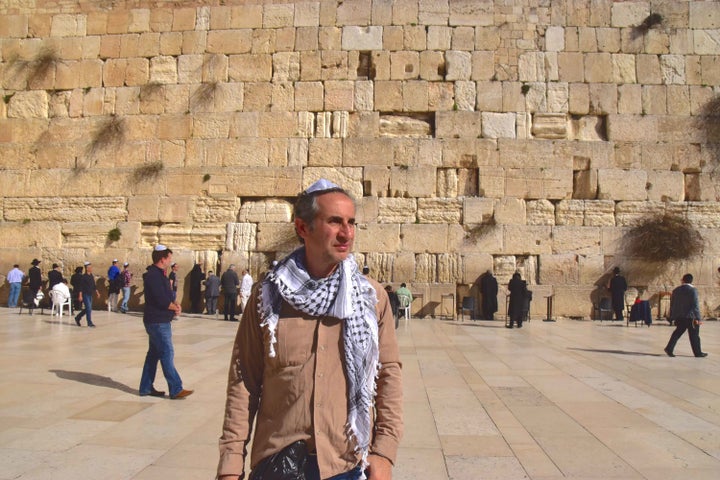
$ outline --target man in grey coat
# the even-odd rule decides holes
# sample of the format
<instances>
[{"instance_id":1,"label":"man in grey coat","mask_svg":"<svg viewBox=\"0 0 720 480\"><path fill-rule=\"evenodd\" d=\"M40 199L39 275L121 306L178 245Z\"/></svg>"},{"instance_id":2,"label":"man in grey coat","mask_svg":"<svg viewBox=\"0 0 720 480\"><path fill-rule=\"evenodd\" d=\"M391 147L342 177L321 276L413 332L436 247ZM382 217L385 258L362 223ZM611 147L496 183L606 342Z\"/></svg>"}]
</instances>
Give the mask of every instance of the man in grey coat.
<instances>
[{"instance_id":1,"label":"man in grey coat","mask_svg":"<svg viewBox=\"0 0 720 480\"><path fill-rule=\"evenodd\" d=\"M212 315L216 315L218 297L220 292L220 278L211 271L209 271L207 278L204 282L205 284L205 296L206 300L207 314Z\"/></svg>"},{"instance_id":2,"label":"man in grey coat","mask_svg":"<svg viewBox=\"0 0 720 480\"><path fill-rule=\"evenodd\" d=\"M238 275L235 270L235 265L231 264L228 269L223 274L221 278L221 284L223 293L225 298L223 312L225 321L238 321L235 315L238 293L240 282Z\"/></svg>"}]
</instances>

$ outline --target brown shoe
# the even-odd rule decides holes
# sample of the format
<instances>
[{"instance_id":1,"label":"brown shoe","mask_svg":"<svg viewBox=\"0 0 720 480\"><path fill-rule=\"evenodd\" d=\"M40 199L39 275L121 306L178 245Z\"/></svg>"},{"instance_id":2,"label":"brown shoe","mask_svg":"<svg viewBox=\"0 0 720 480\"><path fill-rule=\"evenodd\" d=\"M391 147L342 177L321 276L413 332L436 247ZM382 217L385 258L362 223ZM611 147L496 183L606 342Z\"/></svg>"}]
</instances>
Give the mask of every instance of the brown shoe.
<instances>
[{"instance_id":1,"label":"brown shoe","mask_svg":"<svg viewBox=\"0 0 720 480\"><path fill-rule=\"evenodd\" d=\"M186 397L190 395L195 391L191 390L186 390L184 389L179 392L179 393L175 395L170 397L172 399L181 399Z\"/></svg>"}]
</instances>

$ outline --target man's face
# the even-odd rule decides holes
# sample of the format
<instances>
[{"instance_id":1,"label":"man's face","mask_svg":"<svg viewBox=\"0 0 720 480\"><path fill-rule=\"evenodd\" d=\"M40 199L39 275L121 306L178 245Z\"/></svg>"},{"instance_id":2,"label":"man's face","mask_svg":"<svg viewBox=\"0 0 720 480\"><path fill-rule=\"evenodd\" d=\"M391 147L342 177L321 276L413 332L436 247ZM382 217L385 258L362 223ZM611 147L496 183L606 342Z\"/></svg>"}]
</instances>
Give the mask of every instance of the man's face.
<instances>
[{"instance_id":1,"label":"man's face","mask_svg":"<svg viewBox=\"0 0 720 480\"><path fill-rule=\"evenodd\" d=\"M165 269L171 264L172 260L172 253L171 253L166 257L161 259L158 263L159 268L163 269L164 270Z\"/></svg>"},{"instance_id":2,"label":"man's face","mask_svg":"<svg viewBox=\"0 0 720 480\"><path fill-rule=\"evenodd\" d=\"M344 260L351 253L355 236L355 208L352 200L342 193L335 192L320 195L317 199L319 210L311 225L307 224L300 219L295 219L297 232L304 241L306 252L306 261L309 272L316 277L325 277L333 271L337 264Z\"/></svg>"},{"instance_id":3,"label":"man's face","mask_svg":"<svg viewBox=\"0 0 720 480\"><path fill-rule=\"evenodd\" d=\"M92 273L93 269L92 265L87 265L86 268L87 273L90 274Z\"/></svg>"}]
</instances>

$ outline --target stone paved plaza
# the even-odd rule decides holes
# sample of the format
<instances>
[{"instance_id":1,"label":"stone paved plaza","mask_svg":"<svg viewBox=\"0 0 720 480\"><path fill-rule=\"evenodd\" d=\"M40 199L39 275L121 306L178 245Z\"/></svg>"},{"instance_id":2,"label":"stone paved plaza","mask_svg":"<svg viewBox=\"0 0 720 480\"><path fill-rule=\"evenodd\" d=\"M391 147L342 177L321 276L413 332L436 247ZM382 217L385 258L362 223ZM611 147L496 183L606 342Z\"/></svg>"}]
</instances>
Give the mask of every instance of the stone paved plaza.
<instances>
[{"instance_id":1,"label":"stone paved plaza","mask_svg":"<svg viewBox=\"0 0 720 480\"><path fill-rule=\"evenodd\" d=\"M679 342L675 358L668 358L661 351L672 329L665 323L645 328L602 322L562 320L553 323L534 320L519 330L503 329L503 321L466 323L426 318L400 322L398 333L404 365L406 434L402 442L394 479L505 479L717 479L720 469L720 324L706 321L700 334L709 358L693 359L686 337ZM187 388L195 388L196 394L180 402L136 395L147 340L139 314L120 315L101 311L94 313L95 329L76 327L68 315L61 322L48 314L25 315L4 308L0 310L0 474L0 479L77 479L101 477L111 479L213 479L217 456L217 439L221 426L227 368L236 325L205 317L185 315L174 324L176 362ZM167 390L162 378L155 386Z\"/></svg>"}]
</instances>

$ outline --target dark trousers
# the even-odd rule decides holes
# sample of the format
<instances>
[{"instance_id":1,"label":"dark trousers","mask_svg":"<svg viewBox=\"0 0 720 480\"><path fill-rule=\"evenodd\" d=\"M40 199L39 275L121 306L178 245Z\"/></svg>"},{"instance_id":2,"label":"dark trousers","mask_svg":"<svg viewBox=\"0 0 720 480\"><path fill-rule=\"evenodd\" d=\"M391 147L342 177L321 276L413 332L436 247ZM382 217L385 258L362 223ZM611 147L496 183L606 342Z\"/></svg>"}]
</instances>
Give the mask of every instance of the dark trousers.
<instances>
[{"instance_id":1,"label":"dark trousers","mask_svg":"<svg viewBox=\"0 0 720 480\"><path fill-rule=\"evenodd\" d=\"M227 293L227 291L224 295L224 307L223 311L224 315L224 320L233 319L235 318L235 312L237 301L237 293Z\"/></svg>"},{"instance_id":2,"label":"dark trousers","mask_svg":"<svg viewBox=\"0 0 720 480\"><path fill-rule=\"evenodd\" d=\"M692 319L675 319L676 328L673 332L666 347L666 351L673 352L678 340L687 329L692 350L694 355L698 356L702 353L699 334L699 325L694 325Z\"/></svg>"}]
</instances>

